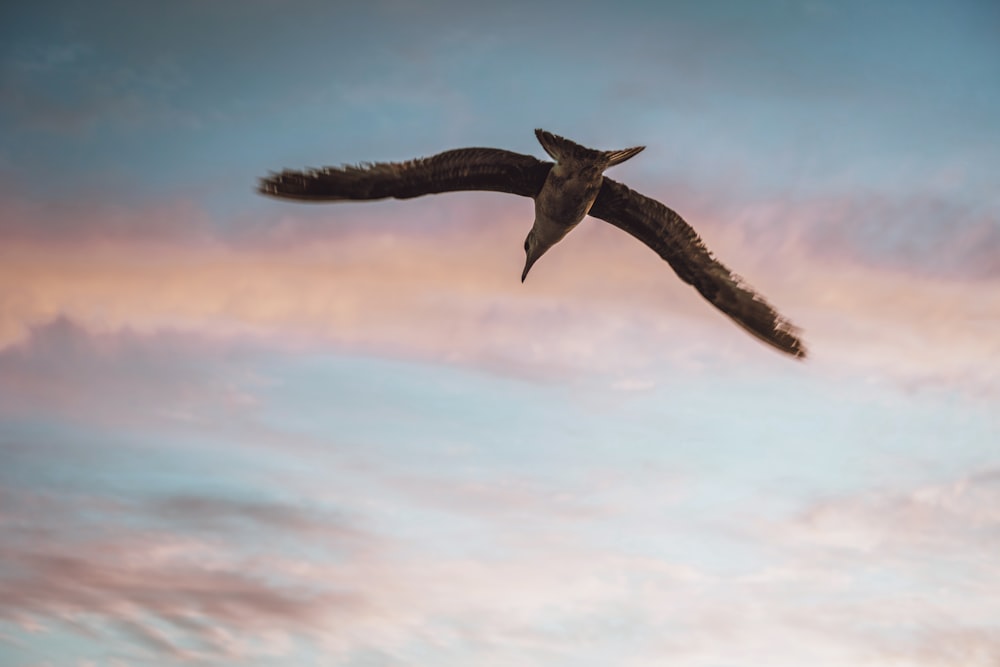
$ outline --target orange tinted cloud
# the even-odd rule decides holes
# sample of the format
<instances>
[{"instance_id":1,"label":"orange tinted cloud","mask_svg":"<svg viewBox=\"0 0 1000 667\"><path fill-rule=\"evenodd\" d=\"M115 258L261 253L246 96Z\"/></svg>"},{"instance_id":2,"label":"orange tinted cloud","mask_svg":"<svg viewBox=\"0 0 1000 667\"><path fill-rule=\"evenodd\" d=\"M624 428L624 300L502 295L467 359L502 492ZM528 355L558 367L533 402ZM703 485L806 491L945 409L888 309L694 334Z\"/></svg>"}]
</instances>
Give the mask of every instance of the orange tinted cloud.
<instances>
[{"instance_id":1,"label":"orange tinted cloud","mask_svg":"<svg viewBox=\"0 0 1000 667\"><path fill-rule=\"evenodd\" d=\"M438 204L436 200L383 205L365 214L363 207L289 208L273 227L237 243L212 240L201 221L176 238L137 233L82 238L73 243L17 235L0 250L0 346L23 339L29 327L65 316L92 331L189 331L212 336L254 335L292 345L331 344L346 348L489 365L608 371L649 368L659 362L701 360L775 362L779 359L706 304L655 255L632 238L598 221L588 220L539 262L525 286L518 279L523 262L522 241L531 221L531 202L495 197L502 205ZM752 223L728 228L709 218L696 225L717 255L755 286L803 329L817 367L893 376L912 382L952 382L987 391L996 390L1000 345L994 334L1000 317L1000 291L995 279L948 279L859 262L833 249L820 253L795 235L752 234ZM133 220L115 227L142 231L143 211L132 211Z\"/></svg>"}]
</instances>

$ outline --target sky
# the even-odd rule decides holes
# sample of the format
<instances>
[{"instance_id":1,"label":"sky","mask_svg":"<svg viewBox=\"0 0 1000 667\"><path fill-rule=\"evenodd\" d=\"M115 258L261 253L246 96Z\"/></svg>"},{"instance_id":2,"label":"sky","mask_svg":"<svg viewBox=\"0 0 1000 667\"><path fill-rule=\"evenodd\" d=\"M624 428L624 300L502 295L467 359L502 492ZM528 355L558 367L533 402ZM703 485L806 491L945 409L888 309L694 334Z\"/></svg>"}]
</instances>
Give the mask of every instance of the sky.
<instances>
[{"instance_id":1,"label":"sky","mask_svg":"<svg viewBox=\"0 0 1000 667\"><path fill-rule=\"evenodd\" d=\"M1000 191L1000 6L990 0L845 2L811 0L531 3L263 0L168 3L44 1L4 5L0 19L0 666L130 665L381 666L984 667L1000 663ZM463 193L387 202L305 205L257 196L256 179L274 169L415 158L462 146L493 146L543 157L536 126L601 149L648 147L609 175L679 211L717 255L802 329L811 357L797 362L756 341L705 302L650 250L602 221L587 219L519 281L532 202L498 193Z\"/></svg>"}]
</instances>

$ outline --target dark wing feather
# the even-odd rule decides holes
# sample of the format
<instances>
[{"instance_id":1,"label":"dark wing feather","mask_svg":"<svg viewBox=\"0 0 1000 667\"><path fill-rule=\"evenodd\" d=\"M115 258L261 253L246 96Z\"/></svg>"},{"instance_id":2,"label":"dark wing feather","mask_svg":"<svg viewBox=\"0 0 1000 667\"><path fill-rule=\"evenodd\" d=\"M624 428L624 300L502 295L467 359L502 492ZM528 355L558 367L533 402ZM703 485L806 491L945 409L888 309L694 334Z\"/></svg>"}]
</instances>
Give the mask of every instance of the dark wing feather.
<instances>
[{"instance_id":1,"label":"dark wing feather","mask_svg":"<svg viewBox=\"0 0 1000 667\"><path fill-rule=\"evenodd\" d=\"M784 352L799 358L807 356L805 346L797 336L798 330L738 276L714 258L694 230L676 212L656 201L644 196L617 182L605 177L599 194L589 214L624 230L651 248L667 261L681 279L694 286L703 297L756 337Z\"/></svg>"},{"instance_id":2,"label":"dark wing feather","mask_svg":"<svg viewBox=\"0 0 1000 667\"><path fill-rule=\"evenodd\" d=\"M552 163L541 161L531 156L494 148L464 148L445 152L429 157L402 162L368 163L356 166L329 167L301 171L285 170L260 180L258 190L262 194L282 198L312 201L369 200L388 198L407 199L427 194L465 190L485 190L505 192L533 198L541 189Z\"/></svg>"}]
</instances>

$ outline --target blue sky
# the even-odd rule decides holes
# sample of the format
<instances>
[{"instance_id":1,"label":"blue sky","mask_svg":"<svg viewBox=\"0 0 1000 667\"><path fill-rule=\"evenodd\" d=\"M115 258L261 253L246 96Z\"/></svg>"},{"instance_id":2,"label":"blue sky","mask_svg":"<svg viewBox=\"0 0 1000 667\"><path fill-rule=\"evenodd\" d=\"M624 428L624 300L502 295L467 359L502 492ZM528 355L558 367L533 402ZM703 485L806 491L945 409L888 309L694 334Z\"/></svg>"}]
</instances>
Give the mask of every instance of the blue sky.
<instances>
[{"instance_id":1,"label":"blue sky","mask_svg":"<svg viewBox=\"0 0 1000 667\"><path fill-rule=\"evenodd\" d=\"M682 667L994 665L1000 659L998 550L1000 345L1000 194L1000 9L991 2L758 2L524 4L255 2L37 3L4 9L0 30L0 573L0 663L14 665L678 665ZM716 254L803 328L811 359L797 364L761 345L706 304L647 248L601 222L588 219L519 282L532 202L493 193L464 193L405 201L306 207L254 195L255 178L284 167L407 159L461 146L495 146L542 156L535 126L599 148L648 147L611 175L680 211Z\"/></svg>"}]
</instances>

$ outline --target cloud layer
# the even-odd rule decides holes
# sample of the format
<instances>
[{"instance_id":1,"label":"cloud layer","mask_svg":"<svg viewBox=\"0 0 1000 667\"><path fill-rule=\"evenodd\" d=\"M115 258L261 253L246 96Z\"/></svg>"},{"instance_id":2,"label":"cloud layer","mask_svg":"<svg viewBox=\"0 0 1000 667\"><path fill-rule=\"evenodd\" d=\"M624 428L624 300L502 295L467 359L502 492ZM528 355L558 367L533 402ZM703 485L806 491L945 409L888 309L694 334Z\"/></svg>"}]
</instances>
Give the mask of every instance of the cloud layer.
<instances>
[{"instance_id":1,"label":"cloud layer","mask_svg":"<svg viewBox=\"0 0 1000 667\"><path fill-rule=\"evenodd\" d=\"M530 219L530 203L495 197L498 208L467 196L442 206L436 202L384 204L363 215L359 207L330 207L298 217L298 208L278 208L283 219L269 231L251 224L237 237L221 236L208 217L183 205L149 211L125 209L115 216L80 211L98 226L76 226L78 237L61 238L61 218L21 210L12 223L27 236L15 232L3 251L0 338L7 346L23 340L30 328L63 316L93 331L188 331L214 336L255 335L297 346L319 341L353 349L466 363L560 371L586 368L602 371L697 358L700 350L747 359L770 356L703 302L650 251L614 229L590 219L544 258L526 286L516 280L522 261L519 242ZM988 394L996 390L1000 353L992 335L1000 308L994 268L975 259L990 256L992 222L941 247L941 262L930 267L897 253L857 257L869 246L852 240L852 209L769 207L746 210L734 225L704 214L700 227L710 247L806 331L816 363L890 376L914 386L942 383ZM814 226L785 234L764 219L815 219ZM835 233L844 243L816 241Z\"/></svg>"},{"instance_id":2,"label":"cloud layer","mask_svg":"<svg viewBox=\"0 0 1000 667\"><path fill-rule=\"evenodd\" d=\"M997 480L996 468L978 463L977 444L997 436L983 410L960 406L938 422L906 418L919 406L873 406L858 385L823 379L756 403L740 385L738 371L717 370L707 384L682 373L668 386L556 390L530 379L508 386L490 374L442 379L434 364L355 362L329 366L328 353L300 349L295 371L285 349L260 342L237 345L198 333L93 333L64 321L35 330L30 339L0 351L0 394L23 400L2 403L0 494L0 631L13 655L72 636L79 657L108 661L267 665L314 659L459 665L484 654L494 663L642 665L665 659L693 667L728 662L878 666L894 659L922 667L995 663L1000 647L985 620L996 617ZM775 389L757 375L749 382L760 395ZM477 397L484 392L493 400L485 411ZM508 413L515 422L492 434ZM785 444L764 441L781 431Z\"/></svg>"}]
</instances>

